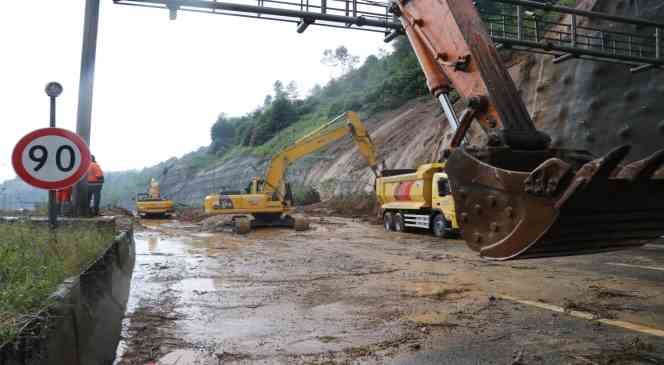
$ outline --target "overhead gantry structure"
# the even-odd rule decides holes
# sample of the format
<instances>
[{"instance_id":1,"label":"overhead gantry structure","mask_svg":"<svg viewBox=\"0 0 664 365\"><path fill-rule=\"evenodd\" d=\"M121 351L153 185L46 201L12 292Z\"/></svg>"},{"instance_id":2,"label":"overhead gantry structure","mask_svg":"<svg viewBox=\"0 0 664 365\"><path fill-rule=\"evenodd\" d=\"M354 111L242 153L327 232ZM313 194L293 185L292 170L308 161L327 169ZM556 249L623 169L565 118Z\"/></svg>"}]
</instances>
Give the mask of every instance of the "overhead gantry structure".
<instances>
[{"instance_id":1,"label":"overhead gantry structure","mask_svg":"<svg viewBox=\"0 0 664 365\"><path fill-rule=\"evenodd\" d=\"M627 64L635 72L657 67L663 67L662 48L664 24L640 18L619 16L562 6L553 5L549 2L522 0L492 0L479 9L481 15L494 42L502 47L525 51L548 54L555 57L555 63L576 58ZM210 0L114 0L115 4L166 9L171 19L175 19L179 11L204 13L272 20L295 23L297 32L302 33L311 25L350 29L383 33L387 42L402 34L403 30L401 23L390 11L390 4L386 2L366 0L228 0L224 1Z\"/></svg>"}]
</instances>

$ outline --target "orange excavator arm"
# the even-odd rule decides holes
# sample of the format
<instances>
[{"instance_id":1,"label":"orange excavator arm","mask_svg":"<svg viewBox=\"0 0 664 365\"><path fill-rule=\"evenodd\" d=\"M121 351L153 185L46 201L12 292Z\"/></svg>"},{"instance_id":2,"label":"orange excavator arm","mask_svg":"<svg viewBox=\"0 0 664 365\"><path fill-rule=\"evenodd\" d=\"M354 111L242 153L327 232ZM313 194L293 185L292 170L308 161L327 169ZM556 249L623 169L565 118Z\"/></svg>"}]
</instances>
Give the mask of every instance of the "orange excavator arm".
<instances>
[{"instance_id":1,"label":"orange excavator arm","mask_svg":"<svg viewBox=\"0 0 664 365\"><path fill-rule=\"evenodd\" d=\"M548 146L550 139L547 135L536 130L526 108L510 76L504 67L496 49L476 9L471 0L399 0L391 6L392 12L399 16L408 38L416 54L427 81L428 87L432 94L439 99L452 128L457 130L451 146L457 148L473 118L480 122L489 137L489 143L495 146L504 145L517 149L542 149ZM466 109L459 119L455 114L449 99L449 94L452 85L465 102Z\"/></svg>"},{"instance_id":2,"label":"orange excavator arm","mask_svg":"<svg viewBox=\"0 0 664 365\"><path fill-rule=\"evenodd\" d=\"M501 260L519 257L568 255L622 249L641 245L664 235L661 219L664 215L664 150L656 152L648 158L628 164L621 163L630 151L629 146L620 146L598 160L586 151L549 148L550 137L536 129L519 94L471 0L396 0L390 10L399 17L424 73L431 93L440 100L450 125L455 132L448 150L446 168L450 180L462 236L469 246L487 258ZM477 120L489 137L485 146L469 146L461 144L472 120ZM453 85L465 103L465 109L458 118L450 102L449 93Z\"/></svg>"}]
</instances>

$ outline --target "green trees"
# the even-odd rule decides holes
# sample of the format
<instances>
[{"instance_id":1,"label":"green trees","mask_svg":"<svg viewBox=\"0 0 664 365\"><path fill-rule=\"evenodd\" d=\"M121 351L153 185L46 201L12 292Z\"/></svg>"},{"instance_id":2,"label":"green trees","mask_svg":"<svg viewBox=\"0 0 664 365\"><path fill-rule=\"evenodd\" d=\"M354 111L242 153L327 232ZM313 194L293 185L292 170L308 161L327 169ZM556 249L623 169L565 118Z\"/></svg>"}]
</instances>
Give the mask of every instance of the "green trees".
<instances>
[{"instance_id":1,"label":"green trees","mask_svg":"<svg viewBox=\"0 0 664 365\"><path fill-rule=\"evenodd\" d=\"M235 143L235 125L232 121L228 119L224 113L221 113L218 117L216 122L213 125L211 129L211 136L212 142L210 146L211 153L219 154L223 153Z\"/></svg>"},{"instance_id":2,"label":"green trees","mask_svg":"<svg viewBox=\"0 0 664 365\"><path fill-rule=\"evenodd\" d=\"M345 46L340 46L333 50L329 49L324 52L321 62L341 70L341 76L332 79L324 86L317 85L302 99L296 84L292 81L286 84L279 80L275 81L272 93L264 98L262 107L241 117L230 118L221 114L211 129L212 142L209 151L220 156L233 145L254 147L264 144L284 129L300 120L319 120L319 124L346 111L350 110L373 113L398 107L410 99L428 94L426 87L426 81L407 39L402 37L393 42L393 52L382 51L377 55L370 55L361 66L357 67L358 57L353 55Z\"/></svg>"}]
</instances>

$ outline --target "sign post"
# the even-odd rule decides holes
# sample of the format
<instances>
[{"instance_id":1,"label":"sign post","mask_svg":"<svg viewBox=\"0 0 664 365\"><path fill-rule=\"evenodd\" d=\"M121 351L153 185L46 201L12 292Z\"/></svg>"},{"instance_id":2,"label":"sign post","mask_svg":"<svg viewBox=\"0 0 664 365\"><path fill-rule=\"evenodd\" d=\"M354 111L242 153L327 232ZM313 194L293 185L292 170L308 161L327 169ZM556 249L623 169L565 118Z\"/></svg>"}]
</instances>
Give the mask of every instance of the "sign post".
<instances>
[{"instance_id":1,"label":"sign post","mask_svg":"<svg viewBox=\"0 0 664 365\"><path fill-rule=\"evenodd\" d=\"M50 117L49 128L56 128L56 98L60 95L63 90L61 85L56 82L51 82L46 85L45 92L49 96L50 100ZM54 229L57 225L57 213L56 190L49 190L48 213L50 226Z\"/></svg>"},{"instance_id":2,"label":"sign post","mask_svg":"<svg viewBox=\"0 0 664 365\"><path fill-rule=\"evenodd\" d=\"M28 184L41 189L49 190L49 222L53 228L57 223L57 211L55 195L56 190L66 189L85 177L91 161L91 156L87 144L76 134L65 129L55 128L55 99L62 91L62 87L56 83L49 83L46 88L46 92L50 99L50 127L33 131L21 138L14 148L12 155L12 164L17 175Z\"/></svg>"}]
</instances>

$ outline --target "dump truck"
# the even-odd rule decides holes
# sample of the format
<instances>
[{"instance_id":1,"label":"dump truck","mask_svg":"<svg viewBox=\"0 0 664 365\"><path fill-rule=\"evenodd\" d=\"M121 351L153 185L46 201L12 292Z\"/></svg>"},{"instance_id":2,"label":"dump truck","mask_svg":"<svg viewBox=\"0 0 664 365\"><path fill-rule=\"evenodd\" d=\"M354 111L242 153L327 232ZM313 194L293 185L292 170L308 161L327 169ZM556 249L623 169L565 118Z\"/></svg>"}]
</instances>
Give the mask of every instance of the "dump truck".
<instances>
[{"instance_id":1,"label":"dump truck","mask_svg":"<svg viewBox=\"0 0 664 365\"><path fill-rule=\"evenodd\" d=\"M269 164L264 178L254 177L244 191L224 191L209 195L205 198L204 205L205 213L213 215L228 215L232 217L229 224L234 232L244 234L256 227L290 227L296 230L307 230L309 226L308 220L302 216L294 214L294 206L293 195L289 184L285 178L285 173L289 164L320 149L329 144L351 134L358 147L359 152L366 158L372 170L377 173L379 166L374 145L365 127L356 112L346 112L303 137L273 156Z\"/></svg>"},{"instance_id":2,"label":"dump truck","mask_svg":"<svg viewBox=\"0 0 664 365\"><path fill-rule=\"evenodd\" d=\"M136 213L139 217L150 218L160 218L165 217L174 213L174 201L167 199L161 197L159 184L153 177L149 184L147 193L139 193L134 197Z\"/></svg>"},{"instance_id":3,"label":"dump truck","mask_svg":"<svg viewBox=\"0 0 664 365\"><path fill-rule=\"evenodd\" d=\"M376 197L381 206L381 213L383 220L384 228L389 231L404 231L409 228L417 228L430 230L436 237L449 237L458 234L459 230L448 178L444 169L445 163L431 163L422 165L416 169L386 170L381 171L381 176L376 179Z\"/></svg>"}]
</instances>

